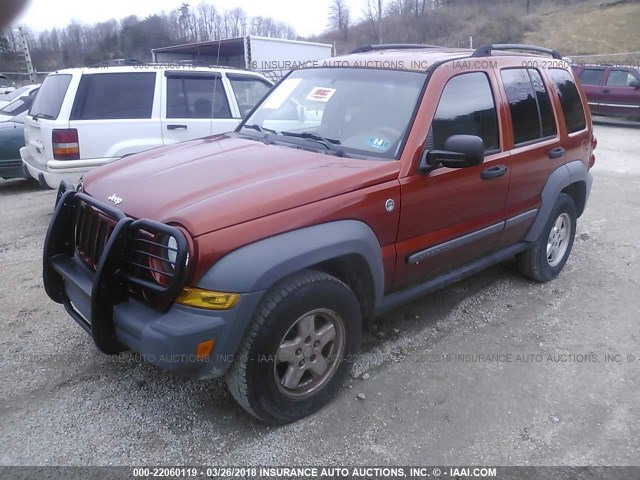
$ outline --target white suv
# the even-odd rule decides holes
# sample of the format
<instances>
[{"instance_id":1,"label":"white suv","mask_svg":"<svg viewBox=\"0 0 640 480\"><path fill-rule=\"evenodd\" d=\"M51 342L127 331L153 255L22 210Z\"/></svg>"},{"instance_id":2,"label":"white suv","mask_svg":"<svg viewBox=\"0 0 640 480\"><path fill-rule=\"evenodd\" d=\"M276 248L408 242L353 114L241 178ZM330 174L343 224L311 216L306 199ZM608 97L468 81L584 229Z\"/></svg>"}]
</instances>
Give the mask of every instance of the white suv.
<instances>
[{"instance_id":1,"label":"white suv","mask_svg":"<svg viewBox=\"0 0 640 480\"><path fill-rule=\"evenodd\" d=\"M75 184L82 174L93 168L118 159L125 155L161 146L233 130L240 121L273 85L270 81L255 73L239 70L178 65L173 67L152 64L148 65L65 69L52 73L45 79L25 121L25 146L20 151L24 169L43 186L57 188L63 179Z\"/></svg>"}]
</instances>

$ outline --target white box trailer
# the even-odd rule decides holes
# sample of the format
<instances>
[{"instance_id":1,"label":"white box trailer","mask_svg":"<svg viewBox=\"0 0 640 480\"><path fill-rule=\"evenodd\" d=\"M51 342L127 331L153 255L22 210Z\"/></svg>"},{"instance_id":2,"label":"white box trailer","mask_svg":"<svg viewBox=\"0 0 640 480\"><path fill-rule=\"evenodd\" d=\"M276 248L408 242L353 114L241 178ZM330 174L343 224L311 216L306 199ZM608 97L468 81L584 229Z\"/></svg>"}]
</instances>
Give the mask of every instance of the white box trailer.
<instances>
[{"instance_id":1,"label":"white box trailer","mask_svg":"<svg viewBox=\"0 0 640 480\"><path fill-rule=\"evenodd\" d=\"M333 46L329 44L254 36L244 36L235 38L170 46L152 49L153 62L162 63L196 62L206 65L226 66L256 71L270 77L275 81L292 69L303 64L310 64L333 56Z\"/></svg>"}]
</instances>

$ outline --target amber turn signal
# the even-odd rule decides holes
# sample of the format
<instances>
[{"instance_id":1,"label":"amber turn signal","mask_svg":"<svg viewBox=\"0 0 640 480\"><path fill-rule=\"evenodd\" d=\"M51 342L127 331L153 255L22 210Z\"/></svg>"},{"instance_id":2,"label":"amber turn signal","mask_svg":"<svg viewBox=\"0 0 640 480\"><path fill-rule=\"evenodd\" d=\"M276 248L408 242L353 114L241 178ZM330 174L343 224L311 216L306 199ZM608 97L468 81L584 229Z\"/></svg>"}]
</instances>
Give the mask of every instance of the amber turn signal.
<instances>
[{"instance_id":1,"label":"amber turn signal","mask_svg":"<svg viewBox=\"0 0 640 480\"><path fill-rule=\"evenodd\" d=\"M215 310L226 310L231 308L236 304L241 295L234 293L228 293L211 291L192 287L185 287L176 299L176 303L187 306Z\"/></svg>"},{"instance_id":2,"label":"amber turn signal","mask_svg":"<svg viewBox=\"0 0 640 480\"><path fill-rule=\"evenodd\" d=\"M195 354L197 360L205 360L210 357L212 352L215 345L215 339L211 339L200 343L197 345Z\"/></svg>"}]
</instances>

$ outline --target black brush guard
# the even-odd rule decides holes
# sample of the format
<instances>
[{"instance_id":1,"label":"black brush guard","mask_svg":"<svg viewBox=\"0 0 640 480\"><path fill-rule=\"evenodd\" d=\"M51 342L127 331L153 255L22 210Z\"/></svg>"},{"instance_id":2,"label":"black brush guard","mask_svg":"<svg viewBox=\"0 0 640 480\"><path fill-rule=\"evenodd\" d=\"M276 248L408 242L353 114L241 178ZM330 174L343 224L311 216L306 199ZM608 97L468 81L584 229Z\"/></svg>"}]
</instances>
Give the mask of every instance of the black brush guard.
<instances>
[{"instance_id":1,"label":"black brush guard","mask_svg":"<svg viewBox=\"0 0 640 480\"><path fill-rule=\"evenodd\" d=\"M72 318L91 335L97 347L104 353L113 354L128 349L116 337L113 319L113 307L129 298L130 286L140 287L164 298L174 299L183 287L186 277L186 264L188 256L188 245L184 234L177 228L150 220L129 218L124 213L85 194L68 189L69 185L63 184L56 200L56 207L46 235L43 256L43 276L45 291L52 300L63 305ZM174 273L165 286L140 277L131 267L134 245L140 231L170 236L176 238L177 248ZM90 206L111 218L115 222L115 226L100 256L94 273L77 255L75 243L75 223L81 203ZM66 285L76 291L76 297L87 302L85 310L90 318L85 318L75 307L67 293Z\"/></svg>"}]
</instances>

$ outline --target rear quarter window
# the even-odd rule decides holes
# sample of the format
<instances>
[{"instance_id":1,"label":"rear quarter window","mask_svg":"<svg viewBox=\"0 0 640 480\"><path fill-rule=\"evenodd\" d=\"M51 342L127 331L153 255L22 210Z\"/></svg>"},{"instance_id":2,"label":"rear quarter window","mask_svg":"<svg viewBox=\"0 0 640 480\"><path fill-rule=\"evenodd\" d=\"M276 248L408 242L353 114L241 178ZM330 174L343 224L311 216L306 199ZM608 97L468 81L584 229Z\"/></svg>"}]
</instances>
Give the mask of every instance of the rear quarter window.
<instances>
[{"instance_id":1,"label":"rear quarter window","mask_svg":"<svg viewBox=\"0 0 640 480\"><path fill-rule=\"evenodd\" d=\"M153 105L156 76L156 72L140 72L138 73L119 73L89 74L83 75L79 85L70 120L117 119L144 119L151 118Z\"/></svg>"},{"instance_id":2,"label":"rear quarter window","mask_svg":"<svg viewBox=\"0 0 640 480\"><path fill-rule=\"evenodd\" d=\"M69 85L72 77L71 75L60 74L62 75L51 75L46 77L40 88L30 109L29 114L33 116L38 116L49 119L57 119Z\"/></svg>"},{"instance_id":3,"label":"rear quarter window","mask_svg":"<svg viewBox=\"0 0 640 480\"><path fill-rule=\"evenodd\" d=\"M574 81L570 74L565 69L549 69L549 75L554 84L559 97L568 133L573 133L583 130L586 126L585 114L583 109L582 102Z\"/></svg>"}]
</instances>

